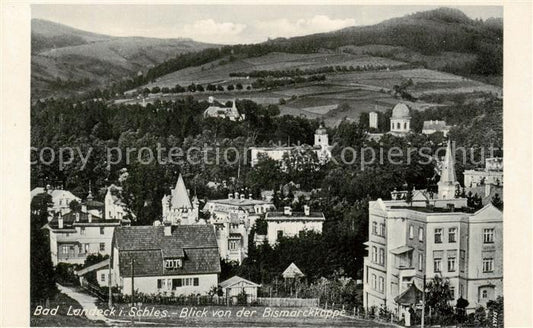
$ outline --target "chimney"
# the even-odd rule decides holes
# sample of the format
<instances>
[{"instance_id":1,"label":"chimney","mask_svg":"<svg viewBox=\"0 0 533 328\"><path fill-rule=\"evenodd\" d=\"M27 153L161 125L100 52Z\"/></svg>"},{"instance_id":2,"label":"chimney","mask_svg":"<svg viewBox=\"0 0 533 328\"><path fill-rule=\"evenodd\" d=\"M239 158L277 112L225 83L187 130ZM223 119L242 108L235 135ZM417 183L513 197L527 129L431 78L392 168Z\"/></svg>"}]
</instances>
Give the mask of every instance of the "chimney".
<instances>
[{"instance_id":1,"label":"chimney","mask_svg":"<svg viewBox=\"0 0 533 328\"><path fill-rule=\"evenodd\" d=\"M63 228L63 220L62 215L63 214L59 213L58 220L58 228L61 229Z\"/></svg>"},{"instance_id":2,"label":"chimney","mask_svg":"<svg viewBox=\"0 0 533 328\"><path fill-rule=\"evenodd\" d=\"M245 200L245 195L243 192L241 195L240 193L240 198L241 200Z\"/></svg>"},{"instance_id":3,"label":"chimney","mask_svg":"<svg viewBox=\"0 0 533 328\"><path fill-rule=\"evenodd\" d=\"M88 223L91 223L92 221L92 214L89 212L87 215L88 219Z\"/></svg>"},{"instance_id":4,"label":"chimney","mask_svg":"<svg viewBox=\"0 0 533 328\"><path fill-rule=\"evenodd\" d=\"M284 209L284 215L291 216L292 214L292 208L289 206L285 206Z\"/></svg>"},{"instance_id":5,"label":"chimney","mask_svg":"<svg viewBox=\"0 0 533 328\"><path fill-rule=\"evenodd\" d=\"M228 199L233 199L233 194L232 193L228 193Z\"/></svg>"},{"instance_id":6,"label":"chimney","mask_svg":"<svg viewBox=\"0 0 533 328\"><path fill-rule=\"evenodd\" d=\"M239 199L239 193L237 191L233 194L235 195L235 199Z\"/></svg>"},{"instance_id":7,"label":"chimney","mask_svg":"<svg viewBox=\"0 0 533 328\"><path fill-rule=\"evenodd\" d=\"M305 216L309 216L310 214L310 207L308 205L304 205L303 207Z\"/></svg>"},{"instance_id":8,"label":"chimney","mask_svg":"<svg viewBox=\"0 0 533 328\"><path fill-rule=\"evenodd\" d=\"M171 236L172 234L172 226L167 222L165 222L164 229L164 236Z\"/></svg>"},{"instance_id":9,"label":"chimney","mask_svg":"<svg viewBox=\"0 0 533 328\"><path fill-rule=\"evenodd\" d=\"M454 212L455 206L453 203L449 203L448 202L447 207L450 212Z\"/></svg>"},{"instance_id":10,"label":"chimney","mask_svg":"<svg viewBox=\"0 0 533 328\"><path fill-rule=\"evenodd\" d=\"M80 213L78 212L75 213L75 218L76 222L79 222L80 218Z\"/></svg>"}]
</instances>

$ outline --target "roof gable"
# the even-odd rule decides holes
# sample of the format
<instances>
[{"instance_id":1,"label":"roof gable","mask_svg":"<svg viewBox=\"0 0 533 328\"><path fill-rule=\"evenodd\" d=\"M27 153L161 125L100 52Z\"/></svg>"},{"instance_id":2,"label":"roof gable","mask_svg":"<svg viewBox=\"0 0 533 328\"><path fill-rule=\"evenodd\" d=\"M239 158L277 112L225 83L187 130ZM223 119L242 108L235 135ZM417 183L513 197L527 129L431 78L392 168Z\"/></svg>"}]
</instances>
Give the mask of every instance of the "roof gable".
<instances>
[{"instance_id":1,"label":"roof gable","mask_svg":"<svg viewBox=\"0 0 533 328\"><path fill-rule=\"evenodd\" d=\"M238 276L234 276L218 284L221 288L225 288L233 286L237 284L243 284L254 287L260 287L261 285L248 280Z\"/></svg>"},{"instance_id":2,"label":"roof gable","mask_svg":"<svg viewBox=\"0 0 533 328\"><path fill-rule=\"evenodd\" d=\"M489 203L472 215L470 217L470 221L502 221L503 219L503 213L490 202Z\"/></svg>"},{"instance_id":3,"label":"roof gable","mask_svg":"<svg viewBox=\"0 0 533 328\"><path fill-rule=\"evenodd\" d=\"M283 278L294 278L306 276L303 273L293 262L287 268L282 274Z\"/></svg>"},{"instance_id":4,"label":"roof gable","mask_svg":"<svg viewBox=\"0 0 533 328\"><path fill-rule=\"evenodd\" d=\"M180 173L175 187L172 191L171 200L171 204L172 208L192 208L192 206L185 184L183 178L181 174Z\"/></svg>"}]
</instances>

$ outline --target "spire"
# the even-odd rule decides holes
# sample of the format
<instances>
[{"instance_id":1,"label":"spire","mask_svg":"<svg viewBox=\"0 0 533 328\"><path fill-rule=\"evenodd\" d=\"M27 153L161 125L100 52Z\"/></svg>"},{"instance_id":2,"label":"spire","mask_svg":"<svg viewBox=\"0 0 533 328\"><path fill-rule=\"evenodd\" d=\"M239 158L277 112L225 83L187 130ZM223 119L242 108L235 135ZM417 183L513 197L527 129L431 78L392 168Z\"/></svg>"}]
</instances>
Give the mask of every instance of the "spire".
<instances>
[{"instance_id":1,"label":"spire","mask_svg":"<svg viewBox=\"0 0 533 328\"><path fill-rule=\"evenodd\" d=\"M455 197L456 186L459 184L456 179L454 164L455 164L454 155L452 151L451 140L448 140L447 146L446 153L442 166L440 174L440 179L438 183L438 191L439 199L451 199Z\"/></svg>"},{"instance_id":2,"label":"spire","mask_svg":"<svg viewBox=\"0 0 533 328\"><path fill-rule=\"evenodd\" d=\"M447 145L446 154L443 163L441 171L440 183L445 183L449 185L455 185L457 181L456 180L455 167L454 169L455 162L452 150L451 141L449 138Z\"/></svg>"},{"instance_id":3,"label":"spire","mask_svg":"<svg viewBox=\"0 0 533 328\"><path fill-rule=\"evenodd\" d=\"M175 188L172 191L171 207L174 208L192 208L192 205L186 188L184 182L184 181L182 176L180 172Z\"/></svg>"}]
</instances>

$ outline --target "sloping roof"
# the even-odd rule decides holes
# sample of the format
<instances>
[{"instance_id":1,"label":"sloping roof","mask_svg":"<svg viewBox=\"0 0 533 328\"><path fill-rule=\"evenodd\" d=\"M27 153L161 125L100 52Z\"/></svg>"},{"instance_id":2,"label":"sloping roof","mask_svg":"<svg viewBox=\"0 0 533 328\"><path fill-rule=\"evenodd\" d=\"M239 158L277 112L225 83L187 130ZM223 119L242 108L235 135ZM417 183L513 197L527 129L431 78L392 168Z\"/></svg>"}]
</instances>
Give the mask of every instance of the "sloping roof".
<instances>
[{"instance_id":1,"label":"sloping roof","mask_svg":"<svg viewBox=\"0 0 533 328\"><path fill-rule=\"evenodd\" d=\"M390 252L396 255L402 254L413 250L413 248L405 245L398 247L394 249L390 250Z\"/></svg>"},{"instance_id":2,"label":"sloping roof","mask_svg":"<svg viewBox=\"0 0 533 328\"><path fill-rule=\"evenodd\" d=\"M180 225L171 227L171 236L164 236L165 226L143 226L119 227L115 229L114 244L119 250L119 264L121 275L130 276L131 269L130 267L131 259L135 259L135 276L142 276L167 275L202 273L220 273L220 262L215 233L213 227L209 225ZM166 270L163 266L164 258L183 258L183 265L180 269Z\"/></svg>"},{"instance_id":3,"label":"sloping roof","mask_svg":"<svg viewBox=\"0 0 533 328\"><path fill-rule=\"evenodd\" d=\"M230 287L238 283L243 282L253 287L260 287L261 285L248 280L238 276L234 276L230 278L218 284L221 288L225 288Z\"/></svg>"},{"instance_id":4,"label":"sloping roof","mask_svg":"<svg viewBox=\"0 0 533 328\"><path fill-rule=\"evenodd\" d=\"M451 140L448 140L447 146L446 153L444 160L442 163L442 167L441 171L439 184L456 184L457 182L454 165L455 163L451 145Z\"/></svg>"},{"instance_id":5,"label":"sloping roof","mask_svg":"<svg viewBox=\"0 0 533 328\"><path fill-rule=\"evenodd\" d=\"M419 303L422 300L423 294L422 292L413 282L410 287L394 299L395 302L399 304L408 304L410 305Z\"/></svg>"},{"instance_id":6,"label":"sloping roof","mask_svg":"<svg viewBox=\"0 0 533 328\"><path fill-rule=\"evenodd\" d=\"M110 260L109 258L100 262L87 267L82 269L75 272L78 276L82 276L90 272L104 268L108 266L110 262Z\"/></svg>"},{"instance_id":7,"label":"sloping roof","mask_svg":"<svg viewBox=\"0 0 533 328\"><path fill-rule=\"evenodd\" d=\"M303 273L293 262L285 270L282 274L283 278L293 278L306 276Z\"/></svg>"},{"instance_id":8,"label":"sloping roof","mask_svg":"<svg viewBox=\"0 0 533 328\"><path fill-rule=\"evenodd\" d=\"M103 219L102 217L94 215L96 214L94 210L89 211L91 212L75 211L71 211L62 215L63 223L63 229L70 229L74 226L99 225L120 225L120 220ZM49 227L53 229L59 229L59 224L58 222L60 213L56 213L53 218L49 223ZM91 221L90 223L88 219L89 213L92 215ZM76 221L76 213L80 214L79 215L79 219L80 220Z\"/></svg>"},{"instance_id":9,"label":"sloping roof","mask_svg":"<svg viewBox=\"0 0 533 328\"><path fill-rule=\"evenodd\" d=\"M188 209L192 208L192 205L181 173L180 173L175 187L172 191L171 200L171 207L174 208L188 208Z\"/></svg>"}]
</instances>

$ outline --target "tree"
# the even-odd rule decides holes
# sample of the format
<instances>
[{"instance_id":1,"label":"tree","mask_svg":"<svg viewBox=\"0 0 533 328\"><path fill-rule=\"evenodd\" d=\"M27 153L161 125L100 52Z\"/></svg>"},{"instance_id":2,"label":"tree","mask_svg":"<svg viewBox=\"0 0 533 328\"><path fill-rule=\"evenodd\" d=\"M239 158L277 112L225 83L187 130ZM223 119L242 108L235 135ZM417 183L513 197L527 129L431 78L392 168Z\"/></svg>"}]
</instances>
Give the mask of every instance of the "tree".
<instances>
[{"instance_id":1,"label":"tree","mask_svg":"<svg viewBox=\"0 0 533 328\"><path fill-rule=\"evenodd\" d=\"M492 204L496 207L501 210L503 210L503 202L500 197L498 193L497 193L493 196L492 200Z\"/></svg>"},{"instance_id":2,"label":"tree","mask_svg":"<svg viewBox=\"0 0 533 328\"><path fill-rule=\"evenodd\" d=\"M430 306L436 315L444 318L453 315L453 309L449 302L451 297L451 293L449 280L438 275L434 275L436 276L427 284L426 299L426 311L428 311Z\"/></svg>"}]
</instances>

